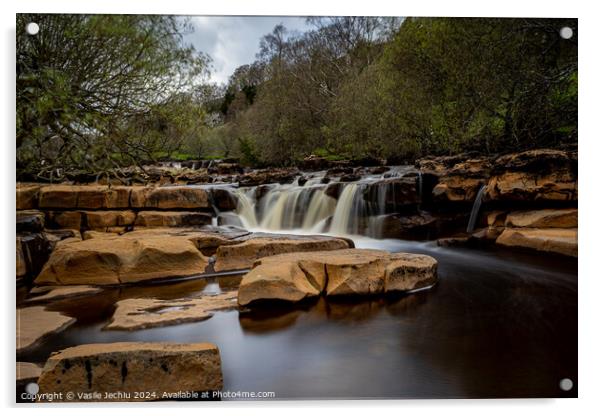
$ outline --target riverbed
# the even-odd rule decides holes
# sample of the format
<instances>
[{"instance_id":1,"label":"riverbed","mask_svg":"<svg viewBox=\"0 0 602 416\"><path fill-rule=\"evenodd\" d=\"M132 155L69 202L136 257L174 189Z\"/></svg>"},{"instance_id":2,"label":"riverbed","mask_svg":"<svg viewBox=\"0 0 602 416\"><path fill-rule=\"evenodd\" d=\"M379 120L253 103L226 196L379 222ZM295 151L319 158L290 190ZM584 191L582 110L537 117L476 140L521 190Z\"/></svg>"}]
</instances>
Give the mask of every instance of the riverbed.
<instances>
[{"instance_id":1,"label":"riverbed","mask_svg":"<svg viewBox=\"0 0 602 416\"><path fill-rule=\"evenodd\" d=\"M385 398L577 397L577 260L566 257L509 251L498 248L476 249L438 247L434 242L371 239L355 237L356 247L429 254L439 261L439 283L430 290L400 297L339 301L324 300L294 308L275 308L261 312L221 311L206 321L127 332L102 330L111 317L117 300L134 297L153 297L171 299L235 289L241 276L209 278L165 285L104 290L101 294L53 302L47 307L76 318L77 322L66 330L47 339L36 349L17 357L19 361L43 363L51 352L85 343L128 341L209 342L217 344L221 354L225 391L273 392L276 399ZM575 385L569 392L559 388L559 381L569 377Z\"/></svg>"}]
</instances>

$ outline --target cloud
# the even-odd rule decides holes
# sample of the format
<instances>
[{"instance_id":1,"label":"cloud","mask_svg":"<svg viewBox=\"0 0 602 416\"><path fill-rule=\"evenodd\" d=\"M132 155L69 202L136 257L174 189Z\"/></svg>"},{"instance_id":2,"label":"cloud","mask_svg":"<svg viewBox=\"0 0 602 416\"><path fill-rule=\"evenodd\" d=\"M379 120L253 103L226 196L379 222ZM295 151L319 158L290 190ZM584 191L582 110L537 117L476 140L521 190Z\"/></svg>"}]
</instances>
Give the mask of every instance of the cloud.
<instances>
[{"instance_id":1,"label":"cloud","mask_svg":"<svg viewBox=\"0 0 602 416\"><path fill-rule=\"evenodd\" d=\"M210 55L213 61L212 66L211 81L219 83L226 83L229 77L238 66L253 62L258 51L261 37L270 32L276 25L282 23L288 30L302 32L308 30L304 17L276 16L191 16L191 22L194 27L194 32L185 37L186 42L193 44L197 50L204 52Z\"/></svg>"}]
</instances>

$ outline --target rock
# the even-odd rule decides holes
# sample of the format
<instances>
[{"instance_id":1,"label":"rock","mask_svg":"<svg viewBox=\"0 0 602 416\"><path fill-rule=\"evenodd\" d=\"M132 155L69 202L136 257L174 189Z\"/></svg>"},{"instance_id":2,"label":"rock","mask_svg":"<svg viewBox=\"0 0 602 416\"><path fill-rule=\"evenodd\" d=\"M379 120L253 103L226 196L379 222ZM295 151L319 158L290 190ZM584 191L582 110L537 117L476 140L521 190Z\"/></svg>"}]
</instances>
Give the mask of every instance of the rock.
<instances>
[{"instance_id":1,"label":"rock","mask_svg":"<svg viewBox=\"0 0 602 416\"><path fill-rule=\"evenodd\" d=\"M96 294L102 291L102 288L84 285L79 286L60 287L44 286L39 286L34 288L30 291L30 295L35 295L29 298L25 301L29 303L40 302L46 302L81 296Z\"/></svg>"},{"instance_id":2,"label":"rock","mask_svg":"<svg viewBox=\"0 0 602 416\"><path fill-rule=\"evenodd\" d=\"M132 188L131 199L131 206L135 208L181 209L211 208L208 192L206 189L200 187L180 186L165 186L163 187L136 187Z\"/></svg>"},{"instance_id":3,"label":"rock","mask_svg":"<svg viewBox=\"0 0 602 416\"><path fill-rule=\"evenodd\" d=\"M105 209L128 208L131 188L122 186L114 187L91 185L50 185L40 188L39 204L40 208L51 209L73 209L77 208L92 209Z\"/></svg>"},{"instance_id":4,"label":"rock","mask_svg":"<svg viewBox=\"0 0 602 416\"><path fill-rule=\"evenodd\" d=\"M243 168L237 163L219 163L216 165L217 173L221 175L226 175L237 174L243 173Z\"/></svg>"},{"instance_id":5,"label":"rock","mask_svg":"<svg viewBox=\"0 0 602 416\"><path fill-rule=\"evenodd\" d=\"M507 215L505 223L505 227L518 227L541 228L578 228L578 209L543 209L545 210L525 211L512 212Z\"/></svg>"},{"instance_id":6,"label":"rock","mask_svg":"<svg viewBox=\"0 0 602 416\"><path fill-rule=\"evenodd\" d=\"M108 330L134 330L192 322L201 321L213 317L212 311L237 308L237 292L233 291L214 295L202 295L201 297L188 299L166 300L143 298L134 298L122 300L117 302L115 311L111 320L103 329Z\"/></svg>"},{"instance_id":7,"label":"rock","mask_svg":"<svg viewBox=\"0 0 602 416\"><path fill-rule=\"evenodd\" d=\"M85 215L88 228L95 230L105 231L109 228L114 227L124 227L133 225L137 214L129 210L123 211L88 211L84 213Z\"/></svg>"},{"instance_id":8,"label":"rock","mask_svg":"<svg viewBox=\"0 0 602 416\"><path fill-rule=\"evenodd\" d=\"M16 239L16 275L17 279L25 277L27 274L27 265L25 259L21 242L21 240L18 236Z\"/></svg>"},{"instance_id":9,"label":"rock","mask_svg":"<svg viewBox=\"0 0 602 416\"><path fill-rule=\"evenodd\" d=\"M493 201L525 201L531 203L535 201L577 201L577 162L576 155L565 151L546 149L540 149L502 156L495 161L495 173L488 182L485 199Z\"/></svg>"},{"instance_id":10,"label":"rock","mask_svg":"<svg viewBox=\"0 0 602 416\"><path fill-rule=\"evenodd\" d=\"M357 181L361 179L361 175L353 173L349 173L342 176L341 175L340 182L353 182Z\"/></svg>"},{"instance_id":11,"label":"rock","mask_svg":"<svg viewBox=\"0 0 602 416\"><path fill-rule=\"evenodd\" d=\"M79 231L82 227L82 212L78 211L48 211L48 227L55 228L73 229Z\"/></svg>"},{"instance_id":12,"label":"rock","mask_svg":"<svg viewBox=\"0 0 602 416\"><path fill-rule=\"evenodd\" d=\"M434 202L459 202L472 203L475 199L480 188L487 183L492 166L487 159L471 159L461 163L458 163L439 177L439 181L433 189L432 194Z\"/></svg>"},{"instance_id":13,"label":"rock","mask_svg":"<svg viewBox=\"0 0 602 416\"><path fill-rule=\"evenodd\" d=\"M43 230L45 222L45 217L44 213L36 210L25 210L21 211L17 211L16 216L16 232L39 232Z\"/></svg>"},{"instance_id":14,"label":"rock","mask_svg":"<svg viewBox=\"0 0 602 416\"><path fill-rule=\"evenodd\" d=\"M285 253L309 251L321 251L342 249L352 247L352 243L348 240L339 238L320 236L300 236L296 237L283 235L281 236L276 236L252 238L238 244L228 245L223 245L217 248L216 257L216 262L214 266L215 271L234 270L241 270L250 268L256 260L265 257Z\"/></svg>"},{"instance_id":15,"label":"rock","mask_svg":"<svg viewBox=\"0 0 602 416\"><path fill-rule=\"evenodd\" d=\"M397 253L392 256L393 260L386 266L385 273L385 283L384 292L397 292L395 291L407 292L420 289L427 288L435 284L437 280L437 261L430 256L406 253Z\"/></svg>"},{"instance_id":16,"label":"rock","mask_svg":"<svg viewBox=\"0 0 602 416\"><path fill-rule=\"evenodd\" d=\"M34 277L38 274L48 258L48 256L52 249L54 244L45 237L45 233L18 233L16 239L17 247L20 247L22 257L18 260L25 263L18 263L18 269L21 273L26 270L26 274L20 277ZM19 256L19 248L17 248L17 256Z\"/></svg>"},{"instance_id":17,"label":"rock","mask_svg":"<svg viewBox=\"0 0 602 416\"><path fill-rule=\"evenodd\" d=\"M231 190L224 188L216 187L211 189L211 195L213 203L218 210L223 211L231 211L237 208L238 201L230 191Z\"/></svg>"},{"instance_id":18,"label":"rock","mask_svg":"<svg viewBox=\"0 0 602 416\"><path fill-rule=\"evenodd\" d=\"M415 177L407 178L394 178L384 179L367 185L363 192L364 200L371 202L375 202L384 203L389 211L395 211L404 206L415 205L420 202L417 187L417 181Z\"/></svg>"},{"instance_id":19,"label":"rock","mask_svg":"<svg viewBox=\"0 0 602 416\"><path fill-rule=\"evenodd\" d=\"M86 284L101 285L130 283L154 279L195 275L203 273L209 261L186 236L171 235L163 233L141 233L131 232L121 236L109 234L79 241L64 242L55 249L35 281L37 285L79 285Z\"/></svg>"},{"instance_id":20,"label":"rock","mask_svg":"<svg viewBox=\"0 0 602 416\"><path fill-rule=\"evenodd\" d=\"M58 312L48 311L39 306L31 307L17 309L16 318L16 344L17 354L22 353L31 348L37 345L46 337L59 332L65 329L74 323L75 319L66 316Z\"/></svg>"},{"instance_id":21,"label":"rock","mask_svg":"<svg viewBox=\"0 0 602 416\"><path fill-rule=\"evenodd\" d=\"M209 224L211 224L212 217L209 213L178 211L142 211L137 214L135 225L138 227L176 227L199 226Z\"/></svg>"},{"instance_id":22,"label":"rock","mask_svg":"<svg viewBox=\"0 0 602 416\"><path fill-rule=\"evenodd\" d=\"M493 211L487 214L487 226L503 227L505 223L506 217L506 212L497 210L498 211Z\"/></svg>"},{"instance_id":23,"label":"rock","mask_svg":"<svg viewBox=\"0 0 602 416\"><path fill-rule=\"evenodd\" d=\"M239 176L238 181L240 186L254 186L273 183L282 183L280 184L292 183L295 178L299 173L298 169L294 168L285 168L275 169L271 168L269 169L265 169L253 171Z\"/></svg>"},{"instance_id":24,"label":"rock","mask_svg":"<svg viewBox=\"0 0 602 416\"><path fill-rule=\"evenodd\" d=\"M501 245L513 247L522 247L545 252L549 252L563 254L568 256L577 257L578 251L577 229L564 228L548 229L524 228L516 229L507 227L497 239L496 243Z\"/></svg>"},{"instance_id":25,"label":"rock","mask_svg":"<svg viewBox=\"0 0 602 416\"><path fill-rule=\"evenodd\" d=\"M379 250L357 249L344 249L325 252L288 253L260 259L254 264L254 268L242 278L239 289L238 301L241 306L248 306L264 301L276 301L297 302L318 296L323 293L328 296L369 295L412 290L431 286L436 282L437 261L429 256L401 253L391 253Z\"/></svg>"},{"instance_id":26,"label":"rock","mask_svg":"<svg viewBox=\"0 0 602 416\"><path fill-rule=\"evenodd\" d=\"M149 401L163 399L176 398L178 393L187 392L220 391L223 387L220 356L216 345L208 343L187 344L124 342L103 344L87 344L65 349L51 355L45 365L38 381L41 393L64 393L71 392L75 394L89 394L89 401ZM114 397L105 398L105 393L114 394ZM97 399L90 395L100 393ZM142 391L142 395L134 396ZM171 394L175 396L164 396Z\"/></svg>"},{"instance_id":27,"label":"rock","mask_svg":"<svg viewBox=\"0 0 602 416\"><path fill-rule=\"evenodd\" d=\"M300 165L301 169L312 170L322 170L326 169L331 166L331 162L323 157L318 156L313 154L304 158Z\"/></svg>"},{"instance_id":28,"label":"rock","mask_svg":"<svg viewBox=\"0 0 602 416\"><path fill-rule=\"evenodd\" d=\"M36 184L18 183L16 185L16 210L28 210L37 208L38 204L38 200L39 192L41 186Z\"/></svg>"},{"instance_id":29,"label":"rock","mask_svg":"<svg viewBox=\"0 0 602 416\"><path fill-rule=\"evenodd\" d=\"M42 368L34 363L24 362L16 362L16 380L17 384L24 385L31 382L36 382L41 374Z\"/></svg>"}]
</instances>

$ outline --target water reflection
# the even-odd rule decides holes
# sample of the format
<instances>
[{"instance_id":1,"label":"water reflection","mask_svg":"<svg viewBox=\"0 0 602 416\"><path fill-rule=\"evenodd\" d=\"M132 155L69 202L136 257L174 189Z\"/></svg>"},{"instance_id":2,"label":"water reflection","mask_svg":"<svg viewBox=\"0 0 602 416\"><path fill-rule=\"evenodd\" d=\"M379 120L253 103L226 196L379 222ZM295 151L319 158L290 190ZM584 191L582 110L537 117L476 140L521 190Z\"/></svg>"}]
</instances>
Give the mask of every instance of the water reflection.
<instances>
[{"instance_id":1,"label":"water reflection","mask_svg":"<svg viewBox=\"0 0 602 416\"><path fill-rule=\"evenodd\" d=\"M49 338L41 347L18 358L26 361L43 362L52 351L83 343L129 341L211 342L219 347L222 358L225 388L229 390L274 391L278 398L440 397L575 397L578 389L562 393L557 384L563 378L577 379L577 262L570 259L499 250L471 250L439 248L435 245L384 241L379 244L394 244L394 249L433 255L439 260L440 283L429 291L393 298L355 299L351 301L321 299L295 308L274 307L257 312L222 311L206 321L130 332L100 330L110 318L116 301L129 297L153 297L173 299L233 288L240 282L240 276L183 282L170 285L105 290L102 294L54 302L48 307L78 318L77 323L66 331Z\"/></svg>"}]
</instances>

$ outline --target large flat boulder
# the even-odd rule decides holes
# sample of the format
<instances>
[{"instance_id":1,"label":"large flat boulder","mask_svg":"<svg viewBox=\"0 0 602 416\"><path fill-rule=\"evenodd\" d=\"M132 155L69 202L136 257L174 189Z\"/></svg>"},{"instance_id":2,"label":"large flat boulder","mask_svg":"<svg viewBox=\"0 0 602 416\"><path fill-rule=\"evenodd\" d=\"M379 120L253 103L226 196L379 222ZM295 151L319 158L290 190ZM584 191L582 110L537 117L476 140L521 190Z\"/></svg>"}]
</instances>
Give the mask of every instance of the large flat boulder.
<instances>
[{"instance_id":1,"label":"large flat boulder","mask_svg":"<svg viewBox=\"0 0 602 416\"><path fill-rule=\"evenodd\" d=\"M495 243L506 246L527 248L545 252L557 253L577 258L578 250L577 228L565 228L567 229L557 228L539 229L533 228L506 228L497 239Z\"/></svg>"},{"instance_id":2,"label":"large flat boulder","mask_svg":"<svg viewBox=\"0 0 602 416\"><path fill-rule=\"evenodd\" d=\"M191 186L164 186L160 187L133 187L131 194L131 207L136 208L179 209L187 209L210 208L211 204L208 190L204 188Z\"/></svg>"},{"instance_id":3,"label":"large flat boulder","mask_svg":"<svg viewBox=\"0 0 602 416\"><path fill-rule=\"evenodd\" d=\"M207 259L187 236L170 235L165 233L139 233L134 232L121 235L100 235L80 241L65 241L54 250L35 282L39 285L107 285L137 282L161 278L188 276L203 273L208 263Z\"/></svg>"},{"instance_id":4,"label":"large flat boulder","mask_svg":"<svg viewBox=\"0 0 602 416\"><path fill-rule=\"evenodd\" d=\"M148 401L175 398L178 392L195 392L220 391L223 387L220 355L216 345L208 343L184 344L122 342L105 344L87 344L65 349L51 355L47 361L38 380L41 393L62 393L65 398L68 391L77 395L69 401ZM87 395L85 399L77 396L79 394Z\"/></svg>"},{"instance_id":5,"label":"large flat boulder","mask_svg":"<svg viewBox=\"0 0 602 416\"><path fill-rule=\"evenodd\" d=\"M135 225L141 227L185 227L206 225L211 223L212 217L210 213L182 211L140 211L136 218Z\"/></svg>"},{"instance_id":6,"label":"large flat boulder","mask_svg":"<svg viewBox=\"0 0 602 416\"><path fill-rule=\"evenodd\" d=\"M103 328L107 330L134 330L185 323L202 321L212 317L214 311L237 308L237 294L235 290L214 295L203 295L197 298L168 300L148 298L132 298L119 301L116 305L116 309L110 322Z\"/></svg>"},{"instance_id":7,"label":"large flat boulder","mask_svg":"<svg viewBox=\"0 0 602 416\"><path fill-rule=\"evenodd\" d=\"M505 227L511 227L547 228L577 228L578 224L578 210L576 209L548 209L529 211L523 211L511 212L506 216Z\"/></svg>"},{"instance_id":8,"label":"large flat boulder","mask_svg":"<svg viewBox=\"0 0 602 416\"><path fill-rule=\"evenodd\" d=\"M297 302L324 294L328 296L355 295L359 296L380 294L388 292L405 292L432 286L437 280L437 261L430 256L402 253L390 253L386 251L362 249L344 249L325 252L313 252L289 253L260 259L255 264L253 269L245 275L240 283L238 301L241 306L248 306L261 301L276 301Z\"/></svg>"},{"instance_id":9,"label":"large flat boulder","mask_svg":"<svg viewBox=\"0 0 602 416\"><path fill-rule=\"evenodd\" d=\"M28 350L36 346L45 338L53 334L58 333L74 323L75 319L54 311L49 311L40 306L17 309L16 318L16 349L18 354Z\"/></svg>"},{"instance_id":10,"label":"large flat boulder","mask_svg":"<svg viewBox=\"0 0 602 416\"><path fill-rule=\"evenodd\" d=\"M216 261L214 267L215 271L234 270L240 270L250 268L256 260L265 257L285 253L313 251L323 251L343 249L353 247L353 243L349 240L340 238L320 236L291 236L283 235L281 236L272 235L265 237L256 237L248 239L238 244L227 245L223 245L217 248L216 257Z\"/></svg>"}]
</instances>

